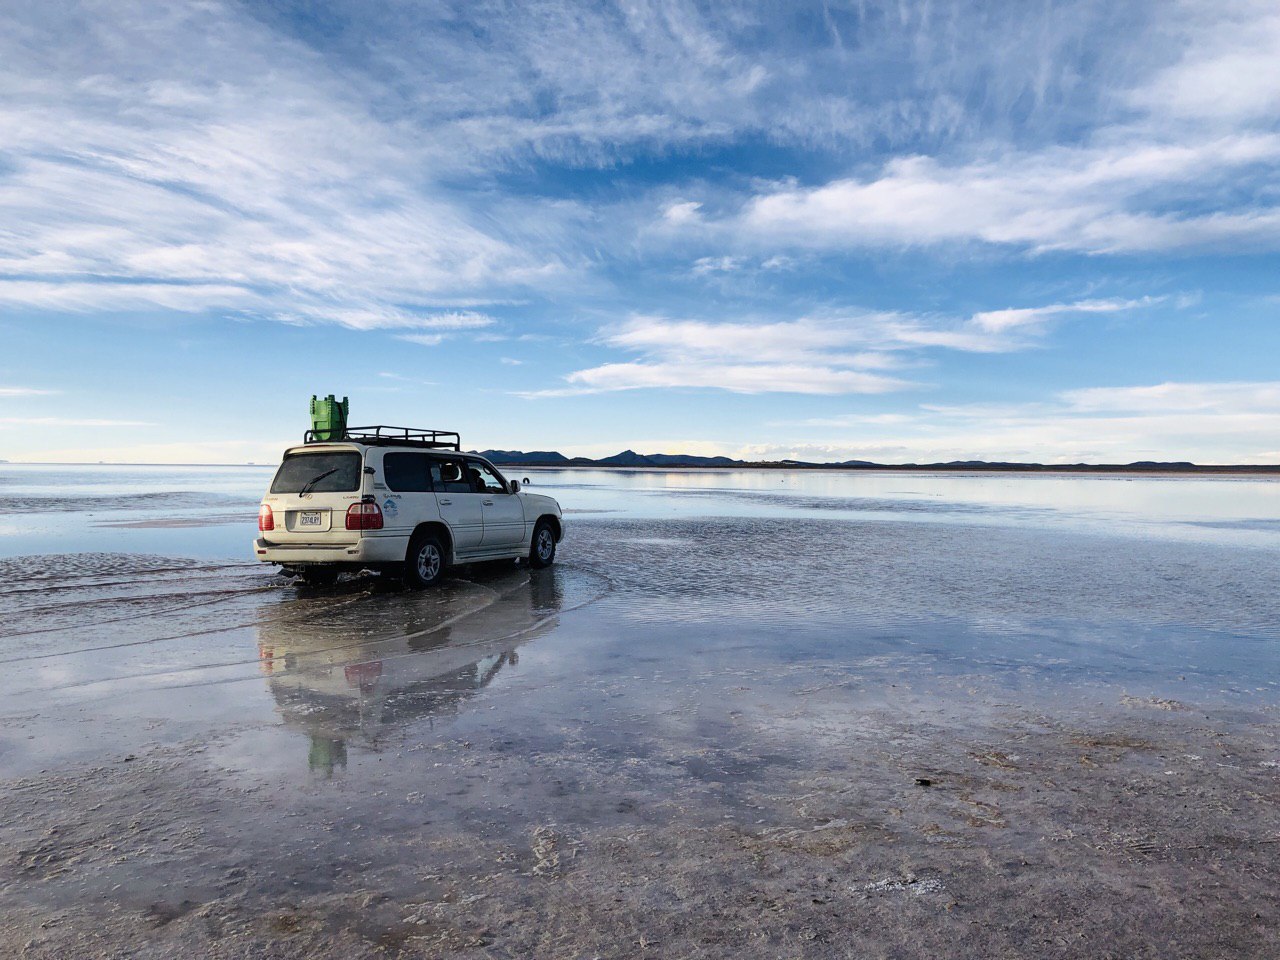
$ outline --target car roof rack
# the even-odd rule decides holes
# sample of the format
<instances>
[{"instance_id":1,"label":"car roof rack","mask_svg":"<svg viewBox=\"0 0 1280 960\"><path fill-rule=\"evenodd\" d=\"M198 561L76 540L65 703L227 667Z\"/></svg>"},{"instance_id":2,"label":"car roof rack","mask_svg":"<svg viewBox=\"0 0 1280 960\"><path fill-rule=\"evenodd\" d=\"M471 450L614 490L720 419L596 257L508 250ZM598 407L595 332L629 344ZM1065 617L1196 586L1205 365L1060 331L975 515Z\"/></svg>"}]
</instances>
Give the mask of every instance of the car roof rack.
<instances>
[{"instance_id":1,"label":"car roof rack","mask_svg":"<svg viewBox=\"0 0 1280 960\"><path fill-rule=\"evenodd\" d=\"M397 445L461 451L460 433L456 432L381 425L344 428L341 437L328 437L329 431L307 430L304 436L304 443L353 442L375 446ZM320 434L325 434L327 438L321 439Z\"/></svg>"}]
</instances>

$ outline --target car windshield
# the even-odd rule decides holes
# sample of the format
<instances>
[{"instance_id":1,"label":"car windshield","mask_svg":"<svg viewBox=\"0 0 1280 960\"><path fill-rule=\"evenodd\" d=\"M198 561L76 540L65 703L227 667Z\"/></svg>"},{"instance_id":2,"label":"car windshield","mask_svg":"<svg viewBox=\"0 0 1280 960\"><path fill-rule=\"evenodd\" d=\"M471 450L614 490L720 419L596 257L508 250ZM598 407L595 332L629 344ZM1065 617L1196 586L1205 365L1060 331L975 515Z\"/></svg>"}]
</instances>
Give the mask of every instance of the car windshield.
<instances>
[{"instance_id":1,"label":"car windshield","mask_svg":"<svg viewBox=\"0 0 1280 960\"><path fill-rule=\"evenodd\" d=\"M271 493L332 492L346 492L359 490L361 475L361 455L354 451L288 454L280 467L271 486Z\"/></svg>"}]
</instances>

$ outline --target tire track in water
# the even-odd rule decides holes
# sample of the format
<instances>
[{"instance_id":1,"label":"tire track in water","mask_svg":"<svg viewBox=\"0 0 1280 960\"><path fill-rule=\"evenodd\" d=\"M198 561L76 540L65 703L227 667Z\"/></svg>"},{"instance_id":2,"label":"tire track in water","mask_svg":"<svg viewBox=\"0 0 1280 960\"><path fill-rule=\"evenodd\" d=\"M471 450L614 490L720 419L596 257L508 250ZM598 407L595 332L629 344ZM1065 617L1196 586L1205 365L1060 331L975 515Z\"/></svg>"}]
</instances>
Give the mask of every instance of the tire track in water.
<instances>
[{"instance_id":1,"label":"tire track in water","mask_svg":"<svg viewBox=\"0 0 1280 960\"><path fill-rule=\"evenodd\" d=\"M0 664L5 664L67 657L80 654L126 648L185 639L202 636L209 636L257 626L263 623L287 623L308 619L303 616L295 618L257 618L251 621L153 638L65 650L44 654L35 654L19 657L0 659ZM320 609L327 611L352 604L364 598L367 593L326 603ZM210 604L206 603L171 609L154 614L160 617L166 613L181 612ZM283 589L285 584L267 586L256 591L241 591L245 594ZM117 622L136 618L131 617L114 620L97 621L99 624ZM8 636L22 636L22 634L11 634Z\"/></svg>"},{"instance_id":2,"label":"tire track in water","mask_svg":"<svg viewBox=\"0 0 1280 960\"><path fill-rule=\"evenodd\" d=\"M106 589L149 585L157 583L164 584L179 584L184 582L184 578L166 575L177 573L184 574L211 571L217 572L218 568L204 568L203 570L187 571L189 570L157 571L157 575L152 577L120 580L102 578L98 579L88 576L79 579L89 582L65 583L51 583L35 586L0 588L0 598L19 597L29 594L53 594L71 591L82 591L95 588Z\"/></svg>"},{"instance_id":3,"label":"tire track in water","mask_svg":"<svg viewBox=\"0 0 1280 960\"><path fill-rule=\"evenodd\" d=\"M25 594L77 590L98 586L103 587L141 585L151 583L158 575L170 582L168 575L229 571L261 570L261 564L254 562L215 562L183 561L170 557L132 554L89 553L72 554L25 555L0 559L0 597ZM102 569L113 565L124 569L109 572ZM85 569L87 562L93 565Z\"/></svg>"},{"instance_id":4,"label":"tire track in water","mask_svg":"<svg viewBox=\"0 0 1280 960\"><path fill-rule=\"evenodd\" d=\"M34 616L109 604L133 604L179 597L189 598L226 595L230 596L251 594L279 586L276 584L263 584L245 588L227 587L215 590L189 591L176 590L169 592L160 592L149 594L91 598L77 601L27 608L21 613ZM22 636L58 628L39 628L41 629L8 633L10 637ZM184 608L163 608L155 612L158 617ZM118 620L99 620L94 623L110 623ZM176 581L174 587L181 587L181 581Z\"/></svg>"},{"instance_id":5,"label":"tire track in water","mask_svg":"<svg viewBox=\"0 0 1280 960\"><path fill-rule=\"evenodd\" d=\"M147 618L165 616L215 604L241 596L267 592L280 589L279 585L274 584L245 590L211 591L216 594L212 599L155 610L149 610L126 616L109 618L95 621L90 628ZM68 632L69 628L65 626L53 626L30 630L11 632L5 636L12 638L31 636L59 632ZM133 598L140 601L146 597Z\"/></svg>"},{"instance_id":6,"label":"tire track in water","mask_svg":"<svg viewBox=\"0 0 1280 960\"><path fill-rule=\"evenodd\" d=\"M490 590L495 598L482 606L464 612L420 630L322 647L295 654L297 658L311 660L322 655L357 648L410 641L445 631L488 610L503 599L531 582L528 577L501 593L467 580L471 586ZM260 657L208 663L87 680L58 686L34 688L13 692L14 696L70 691L107 683L112 684L209 670L261 665ZM501 642L523 636L551 622L560 615L583 609L607 597L616 588L613 579L601 571L561 565L585 574L603 583L604 588L583 601L557 609L512 633L449 644L458 649ZM261 679L256 675L147 686L144 690L169 690L213 686ZM262 620L248 624L208 631L197 631L168 639L182 639L259 625ZM366 593L326 607L326 611L336 606L346 606L367 598ZM422 650L376 659L387 661L422 655ZM112 698L116 694L109 693L99 696L82 698L76 702L92 702ZM300 671L301 666L275 671L274 676L290 676ZM152 641L136 641L122 646L141 645ZM313 618L309 609L308 616L297 618L300 622ZM291 618L273 622L294 622ZM358 659L351 664L369 662Z\"/></svg>"}]
</instances>

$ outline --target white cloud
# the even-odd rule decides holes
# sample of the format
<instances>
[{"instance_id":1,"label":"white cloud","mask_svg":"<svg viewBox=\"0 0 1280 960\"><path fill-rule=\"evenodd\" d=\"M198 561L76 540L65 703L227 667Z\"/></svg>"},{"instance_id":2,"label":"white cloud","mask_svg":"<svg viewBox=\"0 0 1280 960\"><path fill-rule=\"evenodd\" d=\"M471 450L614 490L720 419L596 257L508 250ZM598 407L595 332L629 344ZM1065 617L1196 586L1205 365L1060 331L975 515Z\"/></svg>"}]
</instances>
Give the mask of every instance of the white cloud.
<instances>
[{"instance_id":1,"label":"white cloud","mask_svg":"<svg viewBox=\"0 0 1280 960\"><path fill-rule=\"evenodd\" d=\"M378 377L404 383L422 386L433 386L438 385L436 381L429 381L418 378L409 377L391 372L378 372ZM387 388L391 390L397 388Z\"/></svg>"},{"instance_id":2,"label":"white cloud","mask_svg":"<svg viewBox=\"0 0 1280 960\"><path fill-rule=\"evenodd\" d=\"M690 270L692 276L702 278L747 273L778 271L786 271L794 269L798 263L796 259L781 255L776 255L757 260L744 256L726 255L701 257L695 260Z\"/></svg>"},{"instance_id":3,"label":"white cloud","mask_svg":"<svg viewBox=\"0 0 1280 960\"><path fill-rule=\"evenodd\" d=\"M402 325L424 330L445 330L452 331L471 330L489 327L497 323L493 317L475 312L459 312L458 311L411 318L411 322L407 322Z\"/></svg>"},{"instance_id":4,"label":"white cloud","mask_svg":"<svg viewBox=\"0 0 1280 960\"><path fill-rule=\"evenodd\" d=\"M131 444L127 442L108 446L92 446L31 447L12 453L12 459L28 462L67 463L96 463L233 464L255 463L261 465L276 466L285 448L298 444L296 439L269 441L187 441Z\"/></svg>"},{"instance_id":5,"label":"white cloud","mask_svg":"<svg viewBox=\"0 0 1280 960\"><path fill-rule=\"evenodd\" d=\"M662 213L663 218L667 223L678 226L701 221L700 209L702 204L698 202L688 201L672 202L665 206Z\"/></svg>"},{"instance_id":6,"label":"white cloud","mask_svg":"<svg viewBox=\"0 0 1280 960\"><path fill-rule=\"evenodd\" d=\"M898 156L874 176L842 177L815 189L783 183L761 191L729 222L710 220L703 203L662 185L661 241L678 244L694 234L770 247L763 270L795 265L777 246L869 246L966 240L1093 252L1183 248L1226 241L1270 246L1280 234L1280 215L1265 203L1222 204L1187 215L1170 214L1162 189L1201 199L1248 168L1275 166L1275 135L1248 129L1171 131L1162 139L1138 122L1101 129L1086 146L992 151L982 159L950 160L978 118L963 103L980 80L990 110L1054 108L1077 94L1123 100L1155 115L1159 103L1199 117L1189 98L1227 104L1231 118L1265 121L1274 102L1276 17L1265 3L1183 4L1160 22L1185 55L1155 71L1143 41L1099 31L1107 5L1086 4L1001 18L957 10L942 23L924 8L901 8L888 18L862 9L828 13L825 35L795 34L790 14L769 8L640 2L619 10L555 3L505 10L333 4L360 64L345 61L346 44L316 50L268 7L121 0L109 8L27 5L0 29L0 139L6 146L0 217L24 229L0 233L1 302L53 310L222 310L372 329L420 326L414 318L435 309L487 303L579 279L602 249L623 249L632 240L630 215L589 203L549 202L457 187L460 178L533 160L572 165L610 164L637 153L762 137L775 144L830 149L856 143L943 143L936 157ZM1094 56L1095 84L1084 84L1072 69L1087 38L1092 52L1109 44L1139 47L1124 58ZM718 249L695 261L695 274L733 271L745 263L738 250ZM1127 99L1108 87L1122 71Z\"/></svg>"},{"instance_id":7,"label":"white cloud","mask_svg":"<svg viewBox=\"0 0 1280 960\"><path fill-rule=\"evenodd\" d=\"M1222 0L1209 4L1183 1L1174 5L1179 16L1169 18L1171 39L1183 46L1184 53L1176 62L1160 70L1130 94L1130 101L1151 113L1213 122L1272 119L1280 109L1280 11L1272 0Z\"/></svg>"},{"instance_id":8,"label":"white cloud","mask_svg":"<svg viewBox=\"0 0 1280 960\"><path fill-rule=\"evenodd\" d=\"M906 381L861 371L819 365L766 363L746 364L730 364L706 362L658 361L643 363L615 363L573 373L564 378L572 385L582 388L582 392L598 392L647 388L713 388L738 393L788 392L802 394L879 393L902 389L909 385ZM554 390L541 395L555 395Z\"/></svg>"},{"instance_id":9,"label":"white cloud","mask_svg":"<svg viewBox=\"0 0 1280 960\"><path fill-rule=\"evenodd\" d=\"M424 346L436 346L458 333L480 330L493 326L496 322L493 317L472 311L460 312L459 311L421 316L397 325L403 327L412 327L419 330L440 332L398 334L396 338L405 341ZM502 338L480 333L474 339L500 339Z\"/></svg>"},{"instance_id":10,"label":"white cloud","mask_svg":"<svg viewBox=\"0 0 1280 960\"><path fill-rule=\"evenodd\" d=\"M137 0L78 12L79 26L37 8L0 30L0 79L11 95L0 99L0 135L7 153L0 184L0 222L23 225L21 230L0 230L0 303L58 311L168 310L246 312L292 320L331 322L359 329L430 326L429 308L497 297L543 284L566 271L547 241L559 214L554 206L540 212L537 241L526 245L515 215L500 228L480 204L466 207L433 183L420 146L375 116L368 89L326 66L302 44L282 38L231 8L216 3L174 6Z\"/></svg>"},{"instance_id":11,"label":"white cloud","mask_svg":"<svg viewBox=\"0 0 1280 960\"><path fill-rule=\"evenodd\" d=\"M23 387L11 387L0 387L0 398L24 397L29 396L42 396L53 395L60 391Z\"/></svg>"},{"instance_id":12,"label":"white cloud","mask_svg":"<svg viewBox=\"0 0 1280 960\"><path fill-rule=\"evenodd\" d=\"M799 264L795 258L783 255L775 255L769 257L762 262L761 267L765 270L792 270Z\"/></svg>"},{"instance_id":13,"label":"white cloud","mask_svg":"<svg viewBox=\"0 0 1280 960\"><path fill-rule=\"evenodd\" d=\"M955 460L1122 463L1140 460L1192 460L1202 463L1280 463L1280 382L1251 383L1180 383L1071 390L1047 400L1020 404L923 405L910 414L866 415L855 413L800 421L793 425L840 434L836 437L760 446L755 455L815 459L877 459L889 462L933 462Z\"/></svg>"},{"instance_id":14,"label":"white cloud","mask_svg":"<svg viewBox=\"0 0 1280 960\"><path fill-rule=\"evenodd\" d=\"M566 375L568 387L532 392L526 396L560 396L631 389L677 387L709 387L740 393L783 392L814 394L883 393L920 385L907 380L870 371L897 370L911 363L911 353L931 348L976 352L1005 352L1028 348L1051 320L1067 316L1120 312L1161 302L1159 298L1093 299L1044 306L980 312L963 321L869 311L768 322L712 322L637 315L599 338L604 345L643 355L638 361L608 363Z\"/></svg>"},{"instance_id":15,"label":"white cloud","mask_svg":"<svg viewBox=\"0 0 1280 960\"><path fill-rule=\"evenodd\" d=\"M754 192L737 214L706 225L710 236L741 244L846 249L978 242L1037 251L1061 250L1093 254L1220 249L1227 244L1265 250L1280 248L1280 210L1274 190L1280 155L1276 118L1280 105L1280 11L1271 0L1180 1L1151 7L1146 27L1131 22L1122 43L1128 72L1090 85L1099 101L1082 118L1083 135L1042 145L1027 136L1019 148L990 137L948 143L937 150L897 154L873 173L839 177L813 187L785 180ZM1066 4L1080 26L1100 9ZM1001 82L1016 77L1010 66L995 71ZM1090 41L1095 52L1110 41L1096 35ZM1023 40L1028 55L1039 54L1029 36ZM1106 70L1119 61L1098 62L1090 70ZM1042 67L1053 70L1053 58L1041 56ZM976 65L984 54L973 50Z\"/></svg>"},{"instance_id":16,"label":"white cloud","mask_svg":"<svg viewBox=\"0 0 1280 960\"><path fill-rule=\"evenodd\" d=\"M393 330L402 329L459 331L479 329L494 325L497 321L490 316L473 311L456 311L423 314L390 307L346 308L328 308L319 305L306 314L295 317L288 314L280 314L277 318L304 323L314 320L334 322L355 330Z\"/></svg>"},{"instance_id":17,"label":"white cloud","mask_svg":"<svg viewBox=\"0 0 1280 960\"><path fill-rule=\"evenodd\" d=\"M907 381L867 371L896 367L895 358L881 351L848 349L868 339L864 327L874 320L871 315L844 323L808 319L766 323L718 323L639 316L600 337L602 343L643 356L639 361L605 364L566 375L567 388L538 391L529 396L557 396L648 388L713 388L738 393L786 392L804 394L881 393L911 386Z\"/></svg>"},{"instance_id":18,"label":"white cloud","mask_svg":"<svg viewBox=\"0 0 1280 960\"><path fill-rule=\"evenodd\" d=\"M248 288L227 284L187 283L130 283L51 280L15 280L0 278L0 303L10 307L22 306L45 310L75 312L107 312L133 310L160 309L182 312L200 312L212 309L244 310L263 309L266 305L264 299Z\"/></svg>"},{"instance_id":19,"label":"white cloud","mask_svg":"<svg viewBox=\"0 0 1280 960\"><path fill-rule=\"evenodd\" d=\"M1267 413L1280 416L1280 382L1243 382L1187 383L1168 382L1149 386L1080 389L1064 392L1061 397L1072 411L1091 412L1103 411L1172 413L1227 412L1238 414Z\"/></svg>"},{"instance_id":20,"label":"white cloud","mask_svg":"<svg viewBox=\"0 0 1280 960\"><path fill-rule=\"evenodd\" d=\"M979 311L962 321L951 321L945 318L924 318L904 316L886 316L881 324L881 344L887 348L933 348L980 353L1013 352L1034 345L1052 321L1083 315L1118 313L1160 304L1165 298L1151 296L1134 299L1090 299L1041 306Z\"/></svg>"},{"instance_id":21,"label":"white cloud","mask_svg":"<svg viewBox=\"0 0 1280 960\"><path fill-rule=\"evenodd\" d=\"M814 417L797 420L773 421L770 426L795 427L825 427L846 428L905 424L913 422L916 418L910 414L894 413L850 413L827 417Z\"/></svg>"},{"instance_id":22,"label":"white cloud","mask_svg":"<svg viewBox=\"0 0 1280 960\"><path fill-rule=\"evenodd\" d=\"M142 427L155 426L156 424L143 421L93 418L82 418L45 416L47 417L0 417L0 427L31 426L60 427Z\"/></svg>"},{"instance_id":23,"label":"white cloud","mask_svg":"<svg viewBox=\"0 0 1280 960\"><path fill-rule=\"evenodd\" d=\"M1154 192L1194 198L1252 166L1280 163L1280 134L1242 133L1185 143L1133 142L1055 148L951 166L924 155L891 160L876 177L839 179L814 188L784 185L750 199L739 217L722 225L776 246L782 242L819 247L913 245L965 241L1024 246L1036 251L1069 250L1094 254L1191 248L1232 240L1267 248L1280 244L1280 207L1264 204L1203 213L1168 213L1150 199Z\"/></svg>"},{"instance_id":24,"label":"white cloud","mask_svg":"<svg viewBox=\"0 0 1280 960\"><path fill-rule=\"evenodd\" d=\"M1072 314L1113 313L1158 303L1160 298L1146 297L1136 300L1111 299L1103 300L1086 300L1069 303L1027 308L1012 308L974 313L969 322L976 328L991 333L1002 333L1012 330L1042 325L1047 321Z\"/></svg>"},{"instance_id":25,"label":"white cloud","mask_svg":"<svg viewBox=\"0 0 1280 960\"><path fill-rule=\"evenodd\" d=\"M403 334L396 337L397 339L417 344L423 346L436 346L442 343L446 339L446 335L442 334Z\"/></svg>"},{"instance_id":26,"label":"white cloud","mask_svg":"<svg viewBox=\"0 0 1280 960\"><path fill-rule=\"evenodd\" d=\"M704 257L696 260L691 270L692 275L703 276L716 273L730 273L741 269L745 262L744 258L728 256L720 257Z\"/></svg>"},{"instance_id":27,"label":"white cloud","mask_svg":"<svg viewBox=\"0 0 1280 960\"><path fill-rule=\"evenodd\" d=\"M837 359L843 366L884 366L884 358L871 352L835 357L831 353L867 341L869 328L889 315L868 314L830 320L803 319L763 323L694 321L638 316L602 338L610 346L664 356L704 359L730 359L752 362L819 361Z\"/></svg>"}]
</instances>

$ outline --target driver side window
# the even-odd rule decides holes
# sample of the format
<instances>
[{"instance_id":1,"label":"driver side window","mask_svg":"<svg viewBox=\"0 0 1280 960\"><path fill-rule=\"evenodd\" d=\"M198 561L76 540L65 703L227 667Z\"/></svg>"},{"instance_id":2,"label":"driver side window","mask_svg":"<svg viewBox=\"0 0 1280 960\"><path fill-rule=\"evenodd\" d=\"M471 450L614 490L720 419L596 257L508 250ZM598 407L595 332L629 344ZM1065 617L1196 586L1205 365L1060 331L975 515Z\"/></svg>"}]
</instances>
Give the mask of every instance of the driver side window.
<instances>
[{"instance_id":1,"label":"driver side window","mask_svg":"<svg viewBox=\"0 0 1280 960\"><path fill-rule=\"evenodd\" d=\"M475 492L489 494L504 494L508 492L504 483L490 467L478 461L467 461L470 476Z\"/></svg>"}]
</instances>

